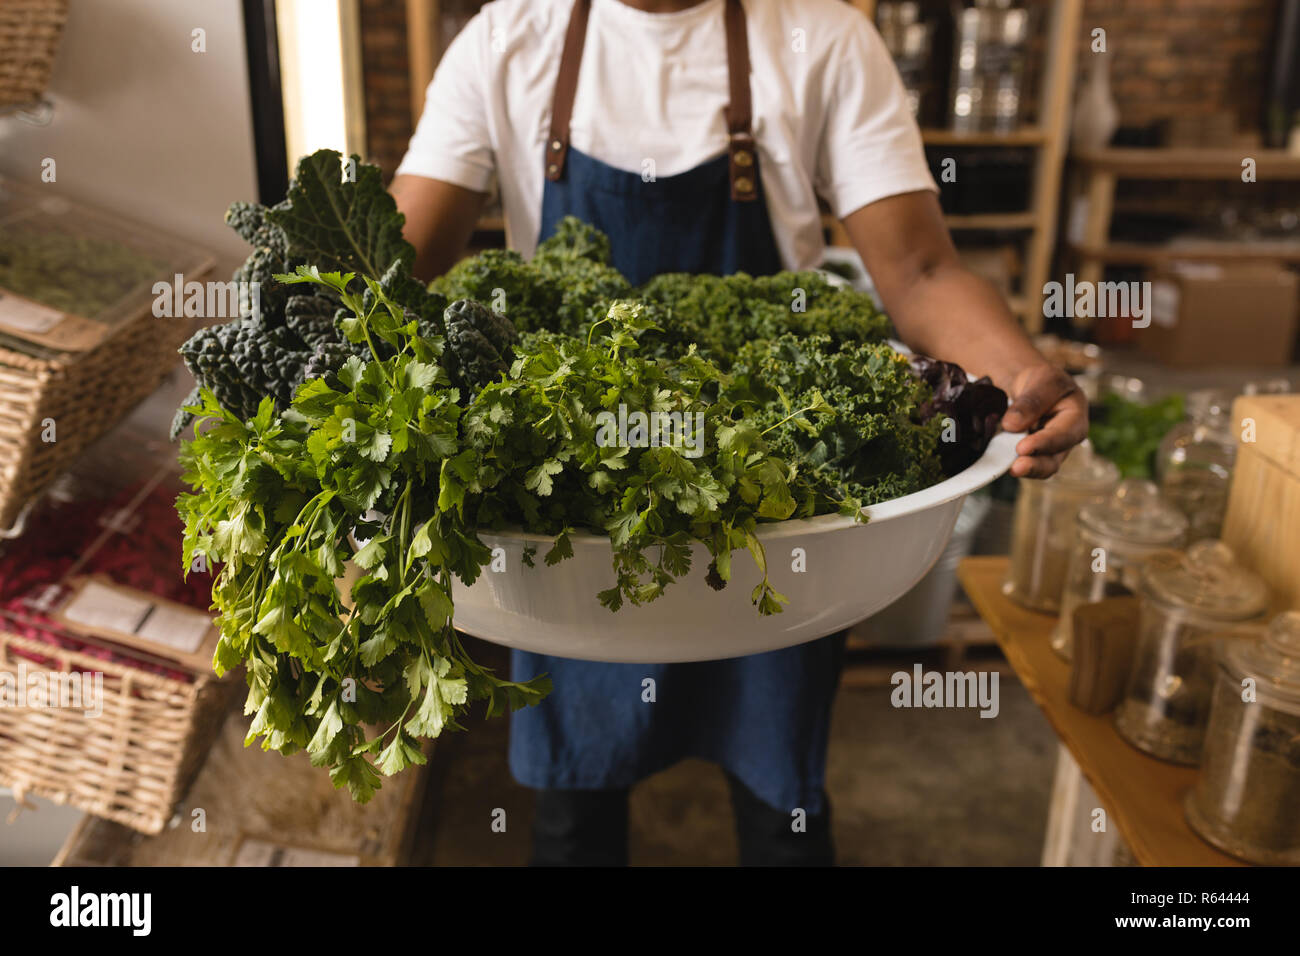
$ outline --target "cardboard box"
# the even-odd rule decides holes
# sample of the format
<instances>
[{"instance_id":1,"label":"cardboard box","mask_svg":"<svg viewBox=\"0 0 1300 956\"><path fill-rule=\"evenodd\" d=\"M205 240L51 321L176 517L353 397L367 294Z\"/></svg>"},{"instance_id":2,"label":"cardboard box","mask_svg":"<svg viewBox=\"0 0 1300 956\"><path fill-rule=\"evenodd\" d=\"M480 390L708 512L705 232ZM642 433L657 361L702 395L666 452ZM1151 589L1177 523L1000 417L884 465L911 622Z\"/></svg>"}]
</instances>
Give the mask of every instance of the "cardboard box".
<instances>
[{"instance_id":1,"label":"cardboard box","mask_svg":"<svg viewBox=\"0 0 1300 956\"><path fill-rule=\"evenodd\" d=\"M1288 365L1296 336L1298 275L1274 264L1245 263L1228 266L1202 263L1173 264L1153 278L1150 297L1151 325L1137 331L1136 342L1140 352L1166 364L1179 366Z\"/></svg>"}]
</instances>

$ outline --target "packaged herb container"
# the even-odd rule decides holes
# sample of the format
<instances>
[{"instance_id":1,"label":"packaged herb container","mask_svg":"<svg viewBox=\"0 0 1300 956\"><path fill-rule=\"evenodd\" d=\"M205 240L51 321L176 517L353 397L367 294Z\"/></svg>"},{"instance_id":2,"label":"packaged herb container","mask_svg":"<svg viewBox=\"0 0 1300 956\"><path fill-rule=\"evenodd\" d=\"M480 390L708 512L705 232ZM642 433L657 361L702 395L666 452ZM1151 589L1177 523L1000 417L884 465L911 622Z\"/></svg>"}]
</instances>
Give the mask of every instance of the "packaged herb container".
<instances>
[{"instance_id":1,"label":"packaged herb container","mask_svg":"<svg viewBox=\"0 0 1300 956\"><path fill-rule=\"evenodd\" d=\"M1249 639L1226 640L1217 647L1217 670L1200 777L1184 802L1189 825L1208 842L1241 859L1267 865L1300 865L1300 612L1287 612L1274 619L1269 628Z\"/></svg>"},{"instance_id":2,"label":"packaged herb container","mask_svg":"<svg viewBox=\"0 0 1300 956\"><path fill-rule=\"evenodd\" d=\"M1184 552L1166 551L1151 555L1141 567L1139 636L1126 695L1116 712L1116 729L1134 746L1161 759L1193 765L1199 762L1214 679L1213 641L1217 635L1239 624L1262 616L1268 601L1268 590L1258 575L1238 564L1230 548L1215 539L1195 543Z\"/></svg>"}]
</instances>

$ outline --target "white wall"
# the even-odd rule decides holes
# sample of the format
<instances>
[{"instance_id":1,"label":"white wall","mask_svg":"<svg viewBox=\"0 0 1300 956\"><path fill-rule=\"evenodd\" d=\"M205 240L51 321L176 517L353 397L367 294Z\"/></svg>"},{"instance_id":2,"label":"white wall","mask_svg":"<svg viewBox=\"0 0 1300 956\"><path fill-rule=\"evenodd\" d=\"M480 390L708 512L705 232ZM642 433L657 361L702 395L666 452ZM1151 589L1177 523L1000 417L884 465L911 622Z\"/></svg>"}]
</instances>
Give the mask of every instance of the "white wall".
<instances>
[{"instance_id":1,"label":"white wall","mask_svg":"<svg viewBox=\"0 0 1300 956\"><path fill-rule=\"evenodd\" d=\"M41 160L49 156L57 162L57 181L42 188L122 214L192 240L218 256L220 272L229 272L248 250L223 221L224 209L235 199L256 200L256 179L241 6L238 0L73 0L48 94L56 106L48 127L35 127L16 118L0 118L0 174L25 182L40 183ZM206 29L206 53L191 52L191 30Z\"/></svg>"}]
</instances>

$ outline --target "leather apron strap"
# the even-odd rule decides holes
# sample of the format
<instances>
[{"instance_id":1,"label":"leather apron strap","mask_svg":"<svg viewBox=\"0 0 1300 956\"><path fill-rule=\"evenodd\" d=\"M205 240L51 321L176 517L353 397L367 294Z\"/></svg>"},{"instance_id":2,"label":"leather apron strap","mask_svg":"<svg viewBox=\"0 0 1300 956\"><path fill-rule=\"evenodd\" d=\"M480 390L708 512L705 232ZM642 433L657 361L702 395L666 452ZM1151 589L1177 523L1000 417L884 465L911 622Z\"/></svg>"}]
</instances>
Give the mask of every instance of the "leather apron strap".
<instances>
[{"instance_id":1,"label":"leather apron strap","mask_svg":"<svg viewBox=\"0 0 1300 956\"><path fill-rule=\"evenodd\" d=\"M726 110L729 137L728 146L731 198L738 201L757 200L757 152L752 130L752 112L749 80L750 66L745 13L740 0L726 0L724 20L729 81L729 104ZM590 0L575 0L566 33L552 106L551 123L545 158L546 179L557 181L562 178L569 144L572 111L590 11Z\"/></svg>"}]
</instances>

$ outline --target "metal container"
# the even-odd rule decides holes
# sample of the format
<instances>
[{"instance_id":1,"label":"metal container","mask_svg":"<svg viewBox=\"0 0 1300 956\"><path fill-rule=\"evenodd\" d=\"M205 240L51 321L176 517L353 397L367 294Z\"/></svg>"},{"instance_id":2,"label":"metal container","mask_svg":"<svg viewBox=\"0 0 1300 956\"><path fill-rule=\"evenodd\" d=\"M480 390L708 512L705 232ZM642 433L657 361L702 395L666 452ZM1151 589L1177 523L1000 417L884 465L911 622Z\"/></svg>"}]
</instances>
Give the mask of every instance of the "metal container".
<instances>
[{"instance_id":1,"label":"metal container","mask_svg":"<svg viewBox=\"0 0 1300 956\"><path fill-rule=\"evenodd\" d=\"M1113 463L1095 454L1090 443L1085 441L1068 456L1057 474L1047 480L1021 479L1013 524L1011 558L1003 593L1023 606L1053 613L1059 611L1070 555L1076 535L1076 518L1083 505L1100 502L1113 491L1119 480L1119 471Z\"/></svg>"},{"instance_id":2,"label":"metal container","mask_svg":"<svg viewBox=\"0 0 1300 956\"><path fill-rule=\"evenodd\" d=\"M1208 717L1214 676L1213 641L1224 630L1262 616L1268 603L1268 589L1260 577L1237 562L1231 549L1215 539L1195 543L1184 552L1168 551L1149 556L1142 567L1139 636L1126 694L1116 713L1116 729L1130 743L1149 754L1172 762L1193 765L1199 762Z\"/></svg>"},{"instance_id":3,"label":"metal container","mask_svg":"<svg viewBox=\"0 0 1300 956\"><path fill-rule=\"evenodd\" d=\"M1248 861L1268 865L1300 865L1300 612L1287 612L1275 618L1267 629L1259 628L1250 637L1223 640L1217 648L1217 670L1200 776L1184 802L1188 822L1199 835L1223 851Z\"/></svg>"},{"instance_id":4,"label":"metal container","mask_svg":"<svg viewBox=\"0 0 1300 956\"><path fill-rule=\"evenodd\" d=\"M1052 636L1052 648L1067 661L1072 660L1073 644L1072 614L1080 605L1137 593L1142 562L1156 552L1181 546L1189 523L1183 514L1163 500L1155 484L1149 481L1131 479L1120 482L1113 494L1101 502L1087 505L1080 510L1077 520L1078 529L1069 562L1058 624Z\"/></svg>"}]
</instances>

